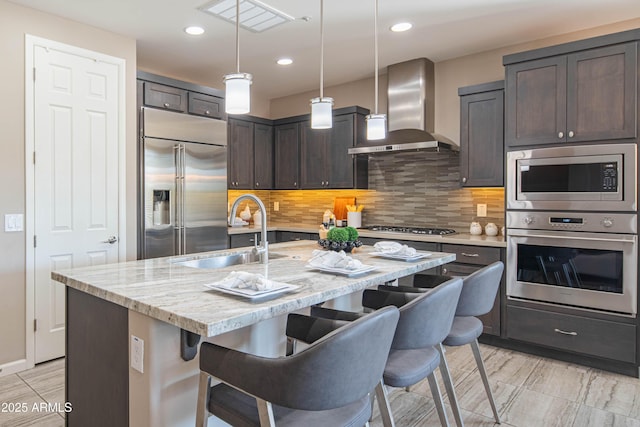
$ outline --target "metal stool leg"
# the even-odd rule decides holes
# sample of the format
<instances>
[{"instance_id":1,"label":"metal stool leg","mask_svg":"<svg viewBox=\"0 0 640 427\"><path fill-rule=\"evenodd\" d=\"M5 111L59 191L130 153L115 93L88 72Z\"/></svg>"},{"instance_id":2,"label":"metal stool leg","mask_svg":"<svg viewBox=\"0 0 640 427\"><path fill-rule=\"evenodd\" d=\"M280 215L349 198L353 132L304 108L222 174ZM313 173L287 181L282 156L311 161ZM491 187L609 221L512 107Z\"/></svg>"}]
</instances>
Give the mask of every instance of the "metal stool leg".
<instances>
[{"instance_id":1,"label":"metal stool leg","mask_svg":"<svg viewBox=\"0 0 640 427\"><path fill-rule=\"evenodd\" d=\"M494 416L496 423L500 424L501 423L496 405L493 396L484 365L480 351L479 346L477 339L470 343L483 383L484 387L490 403Z\"/></svg>"},{"instance_id":2,"label":"metal stool leg","mask_svg":"<svg viewBox=\"0 0 640 427\"><path fill-rule=\"evenodd\" d=\"M449 425L444 404L435 376L433 371L428 377L429 384L432 395L441 424L442 427L449 427Z\"/></svg>"},{"instance_id":3,"label":"metal stool leg","mask_svg":"<svg viewBox=\"0 0 640 427\"><path fill-rule=\"evenodd\" d=\"M453 383L445 356L445 350L441 343L436 347L439 352L441 357L439 366L444 383L447 394L448 395L456 423L458 427L465 427L463 422L454 388Z\"/></svg>"},{"instance_id":4,"label":"metal stool leg","mask_svg":"<svg viewBox=\"0 0 640 427\"><path fill-rule=\"evenodd\" d=\"M395 427L394 421L384 384L382 379L378 384L375 389L375 393L378 404L379 409L382 422L384 427Z\"/></svg>"}]
</instances>

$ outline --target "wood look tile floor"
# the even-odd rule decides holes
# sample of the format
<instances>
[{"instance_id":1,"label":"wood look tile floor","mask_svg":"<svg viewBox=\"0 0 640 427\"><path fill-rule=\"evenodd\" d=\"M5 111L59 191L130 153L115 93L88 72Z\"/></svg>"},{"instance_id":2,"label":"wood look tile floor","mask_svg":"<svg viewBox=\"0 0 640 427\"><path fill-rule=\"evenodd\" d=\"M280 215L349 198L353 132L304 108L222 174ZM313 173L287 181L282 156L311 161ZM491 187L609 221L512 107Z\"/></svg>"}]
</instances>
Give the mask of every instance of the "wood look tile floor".
<instances>
[{"instance_id":1,"label":"wood look tile floor","mask_svg":"<svg viewBox=\"0 0 640 427\"><path fill-rule=\"evenodd\" d=\"M480 345L503 427L640 427L640 380L634 378L484 345ZM0 377L0 403L26 403L28 408L44 403L58 404L60 409L64 403L64 359L58 359L17 374ZM447 355L465 424L469 427L481 427L496 426L469 346L447 348ZM438 427L440 425L427 382L423 381L407 390L391 389L389 395L397 427ZM26 413L0 412L0 426L22 426L55 427L64 425L64 412L28 411ZM376 411L371 427L383 426ZM450 425L455 426L453 416L445 396ZM444 388L438 374L443 394Z\"/></svg>"}]
</instances>

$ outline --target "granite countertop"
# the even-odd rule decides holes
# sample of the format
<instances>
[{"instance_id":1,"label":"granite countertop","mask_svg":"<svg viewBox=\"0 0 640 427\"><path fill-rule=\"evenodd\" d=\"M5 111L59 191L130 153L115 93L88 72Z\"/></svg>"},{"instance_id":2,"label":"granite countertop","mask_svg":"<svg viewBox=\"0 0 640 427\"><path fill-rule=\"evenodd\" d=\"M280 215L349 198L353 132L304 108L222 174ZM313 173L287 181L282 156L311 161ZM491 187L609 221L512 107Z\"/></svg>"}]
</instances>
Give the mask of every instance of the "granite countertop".
<instances>
[{"instance_id":1,"label":"granite countertop","mask_svg":"<svg viewBox=\"0 0 640 427\"><path fill-rule=\"evenodd\" d=\"M462 233L445 236L421 235L406 233L397 233L373 231L362 229L358 229L359 235L363 237L378 238L390 240L420 241L425 242L445 243L506 248L506 240L505 236L490 236L484 235L477 236L466 233ZM318 233L319 225L273 223L268 225L267 231L284 231L308 233ZM261 233L261 227L256 227L251 225L240 227L228 227L228 235L251 233Z\"/></svg>"},{"instance_id":2,"label":"granite countertop","mask_svg":"<svg viewBox=\"0 0 640 427\"><path fill-rule=\"evenodd\" d=\"M268 265L268 279L298 285L297 289L271 300L260 302L253 302L242 297L231 296L206 288L204 284L215 282L223 278L232 271L242 271L265 274L265 265L257 263L238 265L217 269L199 269L180 265L175 262L246 251L250 248L215 251L176 257L169 257L102 265L52 272L52 279L78 290L194 333L209 337L240 328L347 294L456 260L454 254L434 252L431 256L412 262L390 260L369 255L374 249L366 245L356 250L352 256L367 265L376 265L376 270L361 276L351 278L312 270L305 267L314 249L318 249L317 243L310 241L298 241L270 245L270 254L285 255L281 258L270 259Z\"/></svg>"}]
</instances>

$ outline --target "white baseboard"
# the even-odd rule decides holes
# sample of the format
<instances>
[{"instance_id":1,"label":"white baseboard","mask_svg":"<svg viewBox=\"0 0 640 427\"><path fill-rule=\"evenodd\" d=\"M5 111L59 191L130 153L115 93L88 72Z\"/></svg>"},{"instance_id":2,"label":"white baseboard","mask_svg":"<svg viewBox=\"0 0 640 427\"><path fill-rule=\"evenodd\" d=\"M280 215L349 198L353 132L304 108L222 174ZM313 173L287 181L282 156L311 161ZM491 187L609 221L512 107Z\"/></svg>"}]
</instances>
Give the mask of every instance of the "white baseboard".
<instances>
[{"instance_id":1,"label":"white baseboard","mask_svg":"<svg viewBox=\"0 0 640 427\"><path fill-rule=\"evenodd\" d=\"M12 374L23 371L34 367L29 365L26 359L20 359L15 361L7 363L0 365L0 377L6 376Z\"/></svg>"}]
</instances>

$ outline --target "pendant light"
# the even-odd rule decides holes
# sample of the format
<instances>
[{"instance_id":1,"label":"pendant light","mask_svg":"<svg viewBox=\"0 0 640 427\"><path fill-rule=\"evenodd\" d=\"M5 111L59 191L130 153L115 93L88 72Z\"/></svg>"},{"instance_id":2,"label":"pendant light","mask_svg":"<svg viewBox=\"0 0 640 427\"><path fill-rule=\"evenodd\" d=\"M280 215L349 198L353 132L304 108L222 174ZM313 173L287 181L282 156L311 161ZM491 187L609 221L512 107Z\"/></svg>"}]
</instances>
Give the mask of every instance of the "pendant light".
<instances>
[{"instance_id":1,"label":"pendant light","mask_svg":"<svg viewBox=\"0 0 640 427\"><path fill-rule=\"evenodd\" d=\"M224 76L224 81L226 89L225 98L225 110L227 114L245 114L250 112L250 86L252 83L252 75L247 73L240 73L239 48L240 48L239 39L240 0L236 0L236 73L228 74Z\"/></svg>"},{"instance_id":2,"label":"pendant light","mask_svg":"<svg viewBox=\"0 0 640 427\"><path fill-rule=\"evenodd\" d=\"M320 59L320 96L316 98L311 99L311 129L326 129L332 127L332 116L333 98L323 96L323 56L324 51L323 10L323 0L320 0L320 36L321 40Z\"/></svg>"},{"instance_id":3,"label":"pendant light","mask_svg":"<svg viewBox=\"0 0 640 427\"><path fill-rule=\"evenodd\" d=\"M374 82L375 90L374 113L366 116L367 130L367 140L378 140L386 138L386 114L378 114L378 67L379 69L378 60L378 0L375 0L374 15Z\"/></svg>"}]
</instances>

